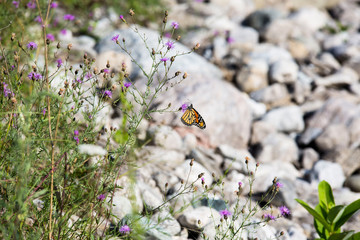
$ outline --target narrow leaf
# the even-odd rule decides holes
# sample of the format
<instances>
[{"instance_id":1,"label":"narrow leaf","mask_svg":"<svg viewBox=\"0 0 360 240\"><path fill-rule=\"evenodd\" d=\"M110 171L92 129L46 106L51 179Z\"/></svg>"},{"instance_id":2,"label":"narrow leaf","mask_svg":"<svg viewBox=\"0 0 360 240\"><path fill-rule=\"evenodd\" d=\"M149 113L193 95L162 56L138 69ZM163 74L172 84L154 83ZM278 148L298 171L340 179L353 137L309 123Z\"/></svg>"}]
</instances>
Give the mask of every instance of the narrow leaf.
<instances>
[{"instance_id":1,"label":"narrow leaf","mask_svg":"<svg viewBox=\"0 0 360 240\"><path fill-rule=\"evenodd\" d=\"M312 208L306 203L303 201L299 199L295 199L298 203L302 205L309 213L325 227L329 232L331 231L331 227L328 223L317 211Z\"/></svg>"},{"instance_id":2,"label":"narrow leaf","mask_svg":"<svg viewBox=\"0 0 360 240\"><path fill-rule=\"evenodd\" d=\"M340 217L338 221L335 222L335 229L337 229L341 227L354 213L360 209L360 199L358 199L347 206L345 207L341 217Z\"/></svg>"},{"instance_id":3,"label":"narrow leaf","mask_svg":"<svg viewBox=\"0 0 360 240\"><path fill-rule=\"evenodd\" d=\"M327 239L329 240L347 240L351 239L354 234L354 231L348 231L350 232L337 233L330 236L331 237Z\"/></svg>"},{"instance_id":4,"label":"narrow leaf","mask_svg":"<svg viewBox=\"0 0 360 240\"><path fill-rule=\"evenodd\" d=\"M335 203L332 190L330 185L324 180L320 182L318 186L319 202L320 205L325 205L327 209L328 210L335 206Z\"/></svg>"}]
</instances>

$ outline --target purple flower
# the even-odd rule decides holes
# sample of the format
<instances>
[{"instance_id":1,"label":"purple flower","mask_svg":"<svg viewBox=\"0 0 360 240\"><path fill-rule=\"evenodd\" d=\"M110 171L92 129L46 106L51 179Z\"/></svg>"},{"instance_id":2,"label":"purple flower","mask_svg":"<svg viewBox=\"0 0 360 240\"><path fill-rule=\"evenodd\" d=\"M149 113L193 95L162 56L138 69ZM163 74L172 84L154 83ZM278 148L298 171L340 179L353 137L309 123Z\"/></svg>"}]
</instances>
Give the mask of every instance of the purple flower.
<instances>
[{"instance_id":1,"label":"purple flower","mask_svg":"<svg viewBox=\"0 0 360 240\"><path fill-rule=\"evenodd\" d=\"M27 48L31 50L36 49L37 48L37 44L34 42L30 42L27 44Z\"/></svg>"},{"instance_id":2,"label":"purple flower","mask_svg":"<svg viewBox=\"0 0 360 240\"><path fill-rule=\"evenodd\" d=\"M159 60L166 63L169 59L170 58L163 57L165 58L162 58Z\"/></svg>"},{"instance_id":3,"label":"purple flower","mask_svg":"<svg viewBox=\"0 0 360 240\"><path fill-rule=\"evenodd\" d=\"M45 115L47 110L46 109L45 107L42 111L43 115L44 117Z\"/></svg>"},{"instance_id":4,"label":"purple flower","mask_svg":"<svg viewBox=\"0 0 360 240\"><path fill-rule=\"evenodd\" d=\"M49 33L50 34L45 35L47 36L45 37L51 41L54 41L55 39L54 35Z\"/></svg>"},{"instance_id":5,"label":"purple flower","mask_svg":"<svg viewBox=\"0 0 360 240\"><path fill-rule=\"evenodd\" d=\"M264 214L263 217L264 219L269 220L276 220L275 216L274 216L270 214Z\"/></svg>"},{"instance_id":6,"label":"purple flower","mask_svg":"<svg viewBox=\"0 0 360 240\"><path fill-rule=\"evenodd\" d=\"M63 64L62 59L60 59L60 58L56 60L57 64L57 66L59 69L62 65Z\"/></svg>"},{"instance_id":7,"label":"purple flower","mask_svg":"<svg viewBox=\"0 0 360 240\"><path fill-rule=\"evenodd\" d=\"M289 209L285 206L281 206L279 209L281 213L281 215L285 217L290 215L291 213Z\"/></svg>"},{"instance_id":8,"label":"purple flower","mask_svg":"<svg viewBox=\"0 0 360 240\"><path fill-rule=\"evenodd\" d=\"M14 96L14 94L11 90L6 87L9 85L4 82L2 82L3 86L4 95L5 97Z\"/></svg>"},{"instance_id":9,"label":"purple flower","mask_svg":"<svg viewBox=\"0 0 360 240\"><path fill-rule=\"evenodd\" d=\"M127 22L126 21L123 15L120 15L119 17L123 22Z\"/></svg>"},{"instance_id":10,"label":"purple flower","mask_svg":"<svg viewBox=\"0 0 360 240\"><path fill-rule=\"evenodd\" d=\"M31 80L40 80L42 77L42 75L38 73L34 72L30 72L28 75L28 78Z\"/></svg>"},{"instance_id":11,"label":"purple flower","mask_svg":"<svg viewBox=\"0 0 360 240\"><path fill-rule=\"evenodd\" d=\"M63 29L59 32L63 35L66 35L67 31L66 29Z\"/></svg>"},{"instance_id":12,"label":"purple flower","mask_svg":"<svg viewBox=\"0 0 360 240\"><path fill-rule=\"evenodd\" d=\"M174 22L171 23L171 26L175 29L176 29L180 26L179 25L178 23L174 21Z\"/></svg>"},{"instance_id":13,"label":"purple flower","mask_svg":"<svg viewBox=\"0 0 360 240\"><path fill-rule=\"evenodd\" d=\"M118 33L117 35L113 36L111 40L115 42L118 41L119 35Z\"/></svg>"},{"instance_id":14,"label":"purple flower","mask_svg":"<svg viewBox=\"0 0 360 240\"><path fill-rule=\"evenodd\" d=\"M104 97L112 98L112 92L109 90L104 90L106 91L102 91L104 92L102 93Z\"/></svg>"},{"instance_id":15,"label":"purple flower","mask_svg":"<svg viewBox=\"0 0 360 240\"><path fill-rule=\"evenodd\" d=\"M282 188L283 186L283 184L279 182L276 182L276 187L278 188Z\"/></svg>"},{"instance_id":16,"label":"purple flower","mask_svg":"<svg viewBox=\"0 0 360 240\"><path fill-rule=\"evenodd\" d=\"M131 230L129 226L128 225L124 225L120 227L122 228L119 229L119 231L121 234L126 234L130 232Z\"/></svg>"},{"instance_id":17,"label":"purple flower","mask_svg":"<svg viewBox=\"0 0 360 240\"><path fill-rule=\"evenodd\" d=\"M42 23L42 20L40 16L37 16L34 20L35 22Z\"/></svg>"},{"instance_id":18,"label":"purple flower","mask_svg":"<svg viewBox=\"0 0 360 240\"><path fill-rule=\"evenodd\" d=\"M125 82L124 85L127 89L128 88L133 84L130 82Z\"/></svg>"},{"instance_id":19,"label":"purple flower","mask_svg":"<svg viewBox=\"0 0 360 240\"><path fill-rule=\"evenodd\" d=\"M219 211L221 217L225 218L225 219L232 215L233 214L229 211L225 209L226 210L223 210Z\"/></svg>"},{"instance_id":20,"label":"purple flower","mask_svg":"<svg viewBox=\"0 0 360 240\"><path fill-rule=\"evenodd\" d=\"M74 135L77 136L79 135L79 131L78 130L74 130Z\"/></svg>"},{"instance_id":21,"label":"purple flower","mask_svg":"<svg viewBox=\"0 0 360 240\"><path fill-rule=\"evenodd\" d=\"M166 45L168 50L172 49L173 47L174 49L174 42L173 42L169 40L170 41L168 41L164 44Z\"/></svg>"},{"instance_id":22,"label":"purple flower","mask_svg":"<svg viewBox=\"0 0 360 240\"><path fill-rule=\"evenodd\" d=\"M105 72L103 73L109 73L110 71L110 70L106 68L102 70Z\"/></svg>"},{"instance_id":23,"label":"purple flower","mask_svg":"<svg viewBox=\"0 0 360 240\"><path fill-rule=\"evenodd\" d=\"M56 2L52 2L50 5L51 8L57 8L58 7L58 3Z\"/></svg>"},{"instance_id":24,"label":"purple flower","mask_svg":"<svg viewBox=\"0 0 360 240\"><path fill-rule=\"evenodd\" d=\"M97 198L99 201L103 201L105 199L105 195L104 194L100 194Z\"/></svg>"},{"instance_id":25,"label":"purple flower","mask_svg":"<svg viewBox=\"0 0 360 240\"><path fill-rule=\"evenodd\" d=\"M164 37L169 38L171 38L171 33L168 32L164 34Z\"/></svg>"},{"instance_id":26,"label":"purple flower","mask_svg":"<svg viewBox=\"0 0 360 240\"><path fill-rule=\"evenodd\" d=\"M77 142L75 143L79 144L79 138L76 136L73 137L73 139Z\"/></svg>"},{"instance_id":27,"label":"purple flower","mask_svg":"<svg viewBox=\"0 0 360 240\"><path fill-rule=\"evenodd\" d=\"M87 79L90 79L92 77L92 73L91 72L87 72L85 75L86 80Z\"/></svg>"},{"instance_id":28,"label":"purple flower","mask_svg":"<svg viewBox=\"0 0 360 240\"><path fill-rule=\"evenodd\" d=\"M75 78L74 83L77 83L75 82L79 83L83 83L84 82L80 79L82 78Z\"/></svg>"},{"instance_id":29,"label":"purple flower","mask_svg":"<svg viewBox=\"0 0 360 240\"><path fill-rule=\"evenodd\" d=\"M64 14L64 20L73 21L75 18L75 16L70 14L66 14L65 16Z\"/></svg>"},{"instance_id":30,"label":"purple flower","mask_svg":"<svg viewBox=\"0 0 360 240\"><path fill-rule=\"evenodd\" d=\"M20 7L19 6L19 1L12 1L12 3L15 7L16 8Z\"/></svg>"},{"instance_id":31,"label":"purple flower","mask_svg":"<svg viewBox=\"0 0 360 240\"><path fill-rule=\"evenodd\" d=\"M230 44L234 43L235 41L235 39L229 36L229 37L226 38L227 43Z\"/></svg>"},{"instance_id":32,"label":"purple flower","mask_svg":"<svg viewBox=\"0 0 360 240\"><path fill-rule=\"evenodd\" d=\"M181 108L182 112L185 112L187 110L188 106L185 102L184 104L182 104Z\"/></svg>"},{"instance_id":33,"label":"purple flower","mask_svg":"<svg viewBox=\"0 0 360 240\"><path fill-rule=\"evenodd\" d=\"M36 3L33 1L29 1L31 2L28 2L26 6L30 9L32 9L36 8Z\"/></svg>"}]
</instances>

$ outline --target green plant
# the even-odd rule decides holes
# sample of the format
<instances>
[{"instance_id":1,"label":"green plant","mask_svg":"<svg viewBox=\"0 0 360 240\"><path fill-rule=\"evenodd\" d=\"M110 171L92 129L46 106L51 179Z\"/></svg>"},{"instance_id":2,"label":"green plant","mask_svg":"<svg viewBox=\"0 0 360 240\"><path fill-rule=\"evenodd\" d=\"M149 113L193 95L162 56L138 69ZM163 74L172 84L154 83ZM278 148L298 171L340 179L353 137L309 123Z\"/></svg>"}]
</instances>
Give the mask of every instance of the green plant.
<instances>
[{"instance_id":1,"label":"green plant","mask_svg":"<svg viewBox=\"0 0 360 240\"><path fill-rule=\"evenodd\" d=\"M331 186L325 181L321 181L318 186L319 202L314 209L310 207L307 203L299 199L295 200L304 207L314 218L314 225L316 230L319 235L321 240L331 240L344 239L355 240L360 239L360 232L355 233L355 231L348 231L342 232L341 229L342 225L347 222L354 213L360 209L360 199L357 200L346 206L342 205L335 205L334 197L332 191Z\"/></svg>"}]
</instances>

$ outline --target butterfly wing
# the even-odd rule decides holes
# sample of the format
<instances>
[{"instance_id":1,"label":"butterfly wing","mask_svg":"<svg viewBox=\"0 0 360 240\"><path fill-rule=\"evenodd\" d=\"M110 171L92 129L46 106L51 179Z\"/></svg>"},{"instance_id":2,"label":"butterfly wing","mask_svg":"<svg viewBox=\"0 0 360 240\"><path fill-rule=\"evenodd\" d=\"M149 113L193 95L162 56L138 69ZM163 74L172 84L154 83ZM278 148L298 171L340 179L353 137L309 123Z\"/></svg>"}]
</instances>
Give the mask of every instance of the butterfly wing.
<instances>
[{"instance_id":1,"label":"butterfly wing","mask_svg":"<svg viewBox=\"0 0 360 240\"><path fill-rule=\"evenodd\" d=\"M192 123L201 129L205 129L206 127L205 121L204 120L200 114L193 108L191 109L193 110L195 117L195 121L196 122Z\"/></svg>"},{"instance_id":2,"label":"butterfly wing","mask_svg":"<svg viewBox=\"0 0 360 240\"><path fill-rule=\"evenodd\" d=\"M182 117L181 116L181 121L186 125L188 126L195 125L200 128L204 130L206 126L205 122L199 113L193 108L192 104L191 104L184 113Z\"/></svg>"},{"instance_id":3,"label":"butterfly wing","mask_svg":"<svg viewBox=\"0 0 360 240\"><path fill-rule=\"evenodd\" d=\"M192 112L192 108L188 107L188 108L184 113L181 118L181 120L185 125L190 126L194 124L195 120L195 116L193 110Z\"/></svg>"}]
</instances>

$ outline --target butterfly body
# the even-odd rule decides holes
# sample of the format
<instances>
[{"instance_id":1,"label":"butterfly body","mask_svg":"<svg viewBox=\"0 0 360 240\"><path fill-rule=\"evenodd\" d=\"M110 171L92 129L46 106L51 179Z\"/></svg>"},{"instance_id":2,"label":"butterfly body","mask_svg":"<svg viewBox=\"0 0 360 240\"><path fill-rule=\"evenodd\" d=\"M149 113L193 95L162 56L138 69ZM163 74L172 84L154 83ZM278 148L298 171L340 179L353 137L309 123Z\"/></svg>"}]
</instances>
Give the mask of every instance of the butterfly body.
<instances>
[{"instance_id":1,"label":"butterfly body","mask_svg":"<svg viewBox=\"0 0 360 240\"><path fill-rule=\"evenodd\" d=\"M204 120L200 114L194 109L192 104L189 106L188 106L181 118L181 120L184 124L188 126L195 125L201 129L205 129L206 127L205 121Z\"/></svg>"}]
</instances>

